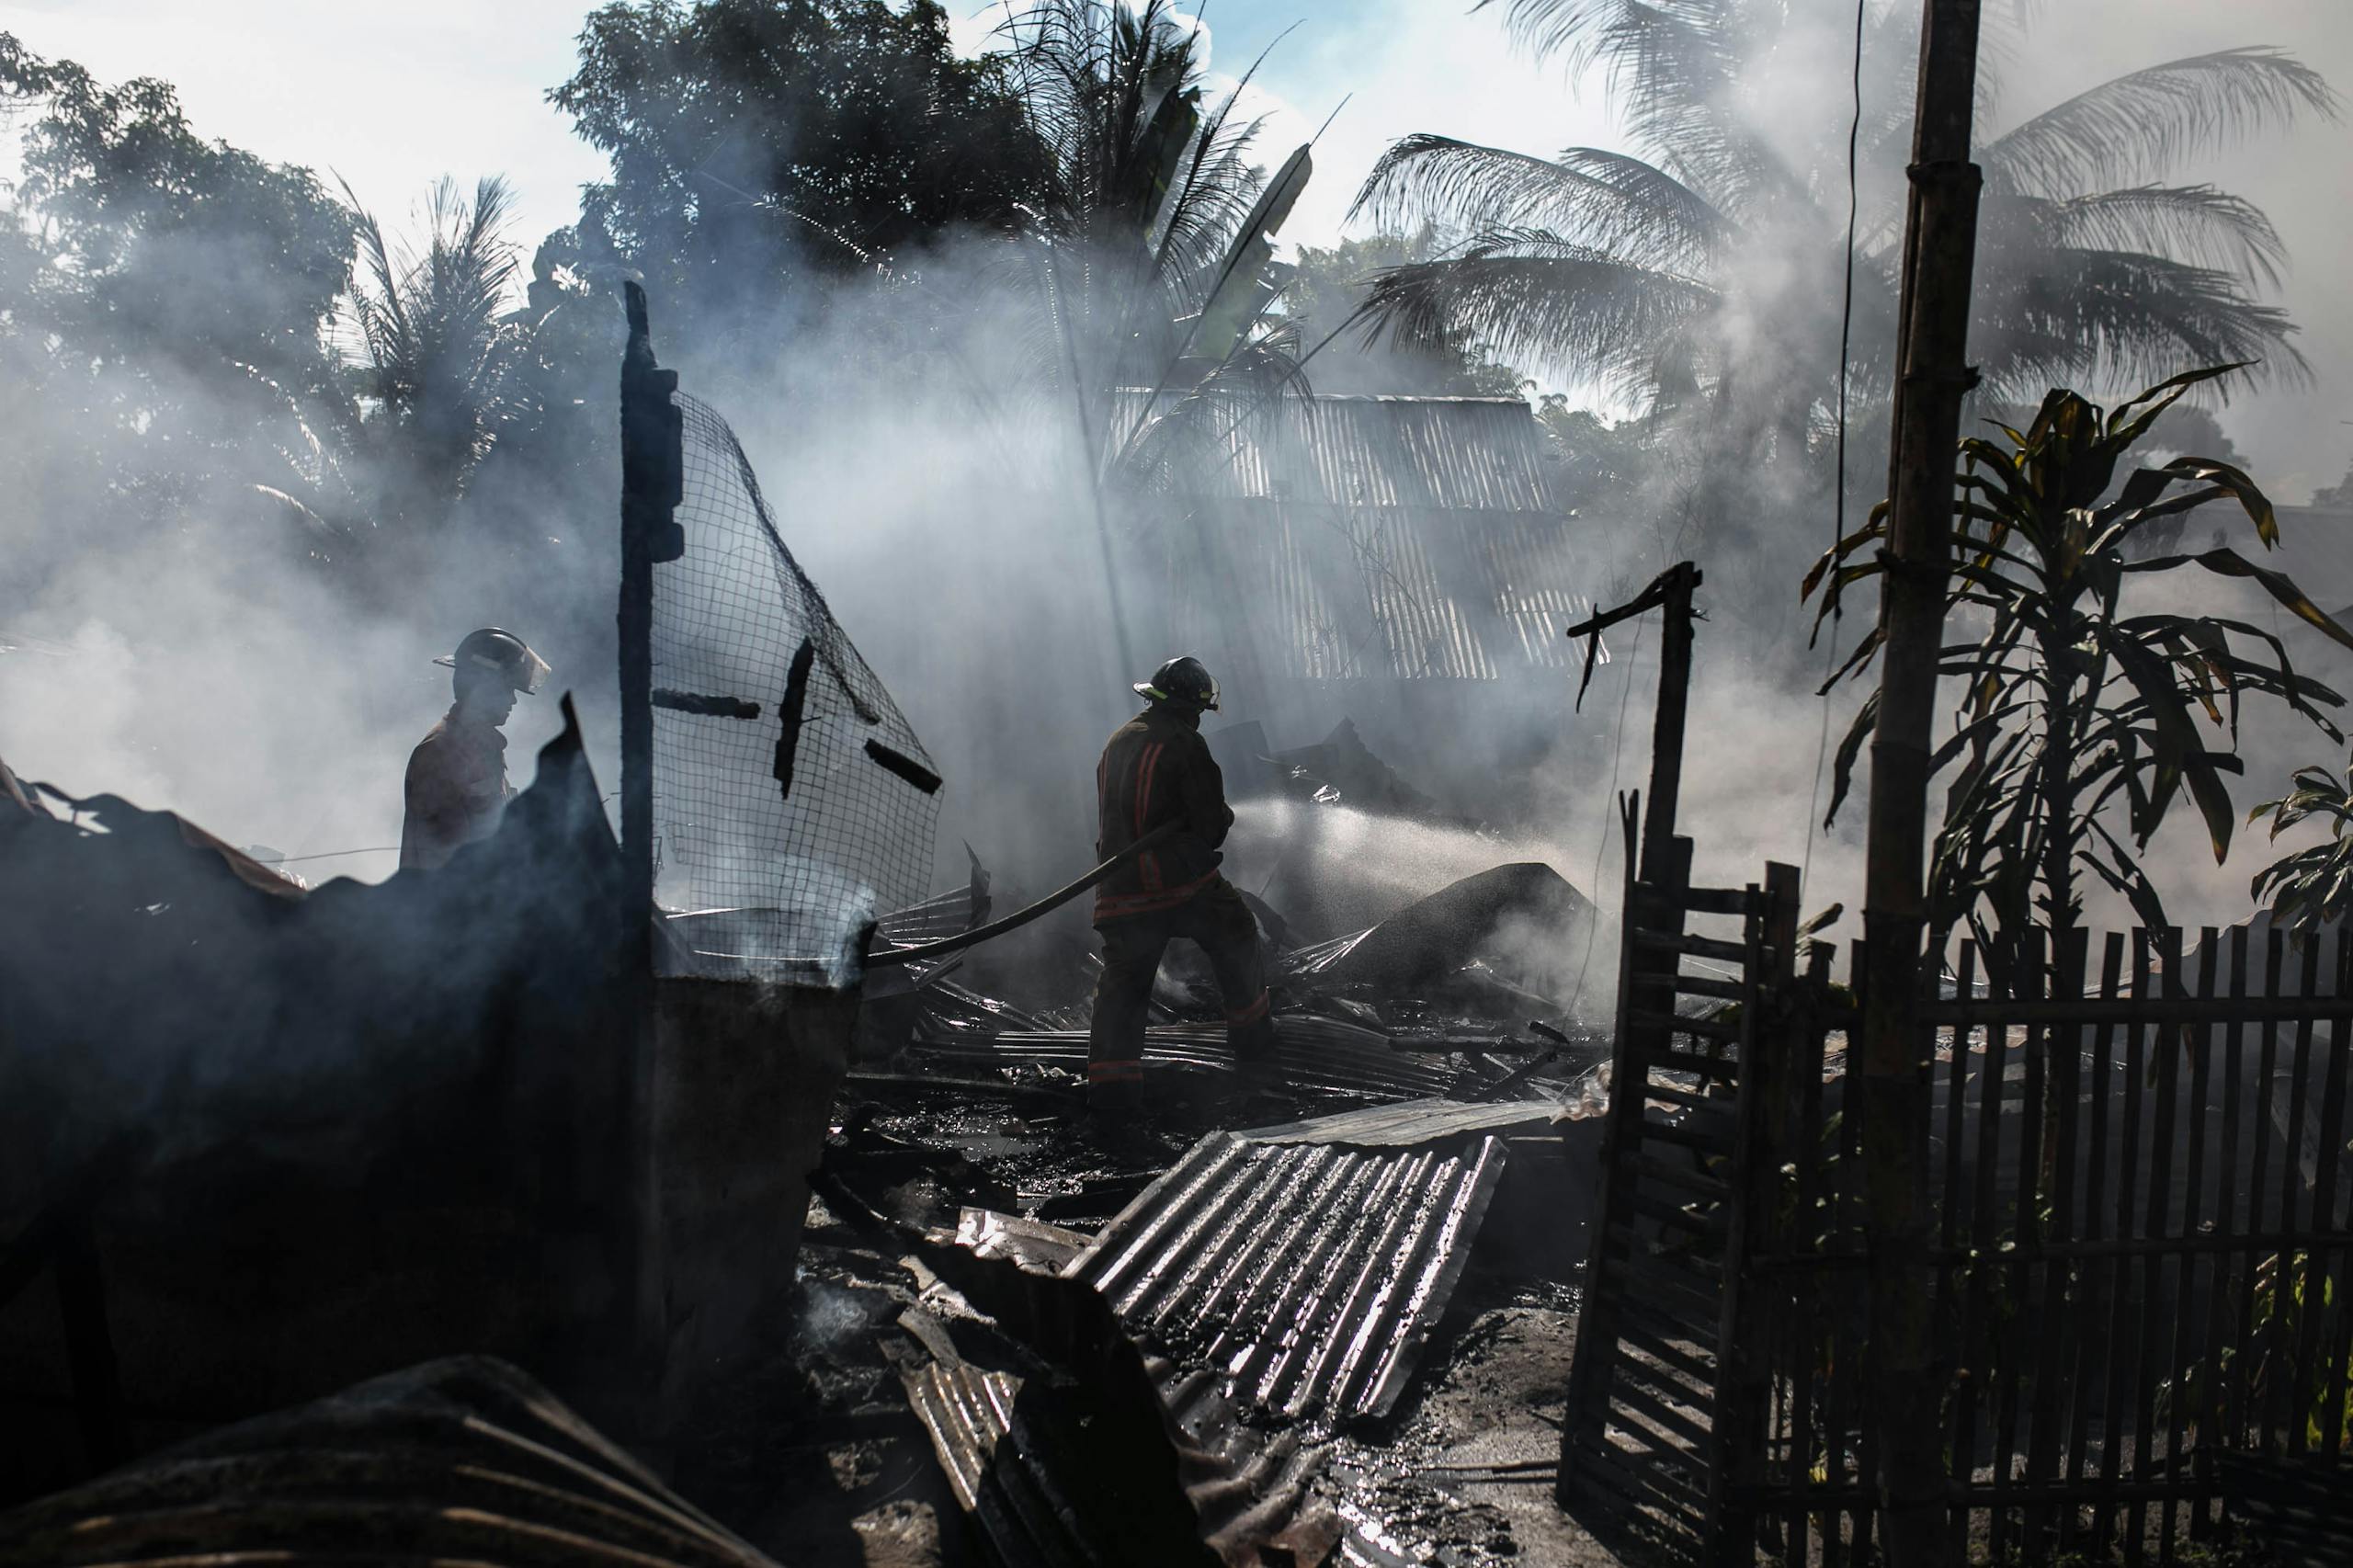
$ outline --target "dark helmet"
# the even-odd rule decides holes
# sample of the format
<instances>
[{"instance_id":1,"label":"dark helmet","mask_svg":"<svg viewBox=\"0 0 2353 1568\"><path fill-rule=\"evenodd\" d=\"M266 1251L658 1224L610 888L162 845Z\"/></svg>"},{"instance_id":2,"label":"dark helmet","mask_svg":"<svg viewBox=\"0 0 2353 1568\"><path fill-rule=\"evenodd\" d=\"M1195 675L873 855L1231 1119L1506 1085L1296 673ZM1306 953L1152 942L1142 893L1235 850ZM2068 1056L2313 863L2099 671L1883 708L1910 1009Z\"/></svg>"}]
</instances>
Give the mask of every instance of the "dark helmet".
<instances>
[{"instance_id":1,"label":"dark helmet","mask_svg":"<svg viewBox=\"0 0 2353 1568\"><path fill-rule=\"evenodd\" d=\"M1219 707L1217 684L1198 657L1184 654L1161 665L1148 683L1136 683L1131 689L1153 701L1165 701L1195 709L1216 710Z\"/></svg>"},{"instance_id":2,"label":"dark helmet","mask_svg":"<svg viewBox=\"0 0 2353 1568\"><path fill-rule=\"evenodd\" d=\"M525 695L534 694L551 669L519 637L500 628L484 628L466 635L452 655L437 658L435 664L460 670L486 672L501 676L511 688Z\"/></svg>"}]
</instances>

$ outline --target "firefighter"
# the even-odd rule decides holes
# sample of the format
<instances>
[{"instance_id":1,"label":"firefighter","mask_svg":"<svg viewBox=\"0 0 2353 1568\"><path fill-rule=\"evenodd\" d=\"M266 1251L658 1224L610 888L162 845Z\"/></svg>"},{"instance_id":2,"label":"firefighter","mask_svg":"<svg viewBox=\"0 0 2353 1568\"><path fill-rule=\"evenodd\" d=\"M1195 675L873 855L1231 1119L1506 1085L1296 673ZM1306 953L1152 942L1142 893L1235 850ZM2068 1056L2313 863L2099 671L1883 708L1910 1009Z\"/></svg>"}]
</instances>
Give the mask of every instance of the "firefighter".
<instances>
[{"instance_id":1,"label":"firefighter","mask_svg":"<svg viewBox=\"0 0 2353 1568\"><path fill-rule=\"evenodd\" d=\"M1217 686L1198 658L1183 655L1162 665L1150 681L1132 687L1149 705L1111 736L1098 766L1098 858L1108 858L1165 823L1181 824L1175 836L1120 868L1097 890L1093 921L1104 941L1103 968L1094 1004L1089 1054L1089 1108L1100 1114L1133 1112L1142 1103L1142 1056L1148 1004L1162 957L1171 938L1188 937L1205 950L1222 993L1229 1038L1245 1086L1266 1088L1275 1081L1274 1040L1256 919L1239 893L1220 873L1221 846L1234 818L1224 799L1222 775L1199 731L1201 713L1218 709Z\"/></svg>"},{"instance_id":2,"label":"firefighter","mask_svg":"<svg viewBox=\"0 0 2353 1568\"><path fill-rule=\"evenodd\" d=\"M535 693L550 669L518 637L499 628L484 628L464 637L453 654L434 662L453 669L454 704L412 752L405 776L400 868L431 869L444 865L460 846L494 833L506 802L515 792L507 780L502 725L513 710L517 696Z\"/></svg>"}]
</instances>

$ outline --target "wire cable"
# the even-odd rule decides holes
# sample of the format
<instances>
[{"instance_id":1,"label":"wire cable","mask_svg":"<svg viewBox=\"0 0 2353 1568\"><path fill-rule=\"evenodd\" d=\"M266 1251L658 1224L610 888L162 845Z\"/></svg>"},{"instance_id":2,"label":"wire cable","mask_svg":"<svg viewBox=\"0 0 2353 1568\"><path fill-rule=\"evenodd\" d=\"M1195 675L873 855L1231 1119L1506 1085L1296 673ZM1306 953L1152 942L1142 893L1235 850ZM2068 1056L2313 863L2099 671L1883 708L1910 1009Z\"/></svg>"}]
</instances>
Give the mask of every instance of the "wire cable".
<instances>
[{"instance_id":1,"label":"wire cable","mask_svg":"<svg viewBox=\"0 0 2353 1568\"><path fill-rule=\"evenodd\" d=\"M1588 903L1594 903L1598 894L1601 872L1615 824L1613 811L1622 758L1623 730L1637 666L1643 630L1647 617L1637 617L1629 649L1626 670L1612 748L1612 774L1603 799L1605 813L1587 895ZM1598 931L1598 904L1595 903L1595 914L1586 919L1587 934L1576 984L1569 1005L1569 1017L1577 1019Z\"/></svg>"},{"instance_id":2,"label":"wire cable","mask_svg":"<svg viewBox=\"0 0 2353 1568\"><path fill-rule=\"evenodd\" d=\"M1848 196L1838 363L1834 515L1831 549L1845 538L1850 356L1859 197L1859 148L1862 105L1862 66L1869 0L1858 0L1851 75L1852 107L1847 160ZM1817 819L1830 724L1830 697L1826 690L1822 693L1817 753L1807 815L1807 837L1801 868L1801 891L1807 887L1815 837L1820 829ZM1834 612L1825 657L1825 683L1837 667L1837 627L1843 612Z\"/></svg>"}]
</instances>

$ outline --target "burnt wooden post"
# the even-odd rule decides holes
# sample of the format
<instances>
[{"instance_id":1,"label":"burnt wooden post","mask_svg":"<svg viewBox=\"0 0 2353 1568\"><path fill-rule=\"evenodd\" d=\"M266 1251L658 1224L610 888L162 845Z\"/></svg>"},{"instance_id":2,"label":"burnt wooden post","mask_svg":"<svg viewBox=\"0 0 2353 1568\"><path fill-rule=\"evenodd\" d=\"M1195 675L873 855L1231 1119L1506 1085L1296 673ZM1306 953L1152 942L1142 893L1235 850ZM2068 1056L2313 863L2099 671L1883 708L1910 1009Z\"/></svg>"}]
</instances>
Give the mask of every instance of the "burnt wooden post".
<instances>
[{"instance_id":1,"label":"burnt wooden post","mask_svg":"<svg viewBox=\"0 0 2353 1568\"><path fill-rule=\"evenodd\" d=\"M642 923L645 939L633 945L650 975L654 875L652 788L653 733L651 652L653 566L683 554L683 539L673 514L683 494L682 418L672 399L677 385L676 372L657 368L652 348L646 299L641 285L624 284L629 332L620 381L622 478L620 593L618 612L621 756L621 840L629 874L629 918Z\"/></svg>"},{"instance_id":2,"label":"burnt wooden post","mask_svg":"<svg viewBox=\"0 0 2353 1568\"><path fill-rule=\"evenodd\" d=\"M1803 1012L1798 1003L1795 960L1799 916L1799 870L1791 866L1768 861L1761 907L1746 917L1743 1026L1736 1066L1738 1119L1725 1240L1718 1351L1719 1395L1711 1434L1711 1500L1715 1517L1711 1560L1728 1565L1753 1563L1756 1551L1758 1517L1754 1501L1764 1488L1771 1401L1772 1355L1777 1325L1773 1290L1749 1276L1748 1258L1759 1252L1784 1252L1777 1216L1796 1112L1794 1020Z\"/></svg>"},{"instance_id":3,"label":"burnt wooden post","mask_svg":"<svg viewBox=\"0 0 2353 1568\"><path fill-rule=\"evenodd\" d=\"M1653 756L1647 809L1642 824L1638 880L1657 881L1675 835L1686 728L1694 634L1694 592L1705 578L1694 562L1685 561L1669 567L1632 600L1566 629L1566 636L1590 640L1585 676L1589 684L1601 631L1656 608L1664 610L1660 680L1654 718Z\"/></svg>"},{"instance_id":4,"label":"burnt wooden post","mask_svg":"<svg viewBox=\"0 0 2353 1568\"><path fill-rule=\"evenodd\" d=\"M1943 1562L1949 1553L1945 1468L1932 1368L1931 1271L1927 1252L1927 1146L1920 1030L1915 1026L1927 916L1923 872L1933 705L1944 629L1960 403L1974 379L1965 363L1980 170L1969 160L1981 0L1926 0L1903 270L1891 476L1890 559L1881 600L1882 670L1870 805L1865 919L1870 963L1860 1053L1873 1365L1879 1388L1872 1410L1884 1541L1895 1568Z\"/></svg>"},{"instance_id":5,"label":"burnt wooden post","mask_svg":"<svg viewBox=\"0 0 2353 1568\"><path fill-rule=\"evenodd\" d=\"M644 290L634 282L624 284L629 335L620 374L621 501L621 573L618 613L621 757L621 842L625 870L622 908L631 997L630 1167L631 1194L620 1244L641 1373L649 1377L661 1365L651 1302L658 1296L658 1186L655 1180L654 1119L657 1045L654 1006L654 885L652 683L653 567L683 554L682 534L673 514L683 494L682 418L673 400L677 375L654 364ZM650 1382L623 1396L633 1422L646 1419Z\"/></svg>"}]
</instances>

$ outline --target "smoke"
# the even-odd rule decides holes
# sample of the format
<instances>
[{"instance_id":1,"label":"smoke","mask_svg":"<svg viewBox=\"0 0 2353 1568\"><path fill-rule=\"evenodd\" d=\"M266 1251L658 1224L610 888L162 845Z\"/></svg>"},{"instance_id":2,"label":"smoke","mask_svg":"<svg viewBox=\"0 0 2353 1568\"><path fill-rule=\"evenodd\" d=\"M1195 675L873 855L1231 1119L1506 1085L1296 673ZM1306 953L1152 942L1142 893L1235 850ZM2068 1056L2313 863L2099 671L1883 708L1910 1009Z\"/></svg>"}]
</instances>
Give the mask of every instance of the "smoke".
<instances>
[{"instance_id":1,"label":"smoke","mask_svg":"<svg viewBox=\"0 0 2353 1568\"><path fill-rule=\"evenodd\" d=\"M671 301L653 301L656 348L735 426L792 548L947 775L938 876L961 881L966 841L1000 874L1000 898L1056 885L1092 858L1094 761L1104 736L1132 710L1127 684L1167 653L1166 594L1111 517L1126 624L1111 609L1094 483L1103 429L1084 426L1035 268L1007 266L1006 241L976 236L900 259L897 281L802 279L760 335L665 335ZM599 777L615 784L611 626L615 473L609 443L590 450L578 486L543 496L487 469L471 517L498 514L547 548L456 528L408 554L409 585L387 599L355 597L246 495L205 497L131 550L96 549L51 506L0 500L0 545L12 563L0 631L0 756L71 791L111 790L296 858L368 848L373 855L296 864L314 875L385 875L400 834L400 774L408 749L447 706L447 676L427 662L476 625L510 626L556 665L549 691L576 691ZM1809 866L1806 909L1859 902L1863 770L1834 831L1817 826L1828 793L1823 736L1835 748L1860 691L1813 698L1821 655L1804 652L1795 579L1832 529L1820 465L1753 464L1746 491L1709 489L1704 433L1658 449L1631 505L1574 524L1594 600L1614 602L1687 553L1707 567L1680 813L1707 883L1742 885L1773 858ZM1351 812L1247 811L1231 846L1235 879L1254 888L1289 858L1363 924L1499 860L1541 859L1608 910L1622 875L1615 792L1646 787L1656 634L1621 627L1583 710L1572 710L1573 673L1474 695L1358 687L1259 702L1274 748L1308 744L1346 716L1412 780L1492 832L1409 826ZM1836 271L1796 222L1756 245L1730 332L1743 363L1832 355L1837 337ZM1849 34L1826 8L1743 83L1742 114L1779 139L1793 164L1844 130ZM2247 847L2214 877L2166 831L2159 854L2199 893L2178 912L2244 913ZM1849 447L1849 528L1881 485L1884 432L1859 419ZM14 430L17 441L78 450L80 412L34 405ZM545 700L523 705L509 726L511 758L525 758L558 724ZM2322 747L2290 732L2249 772L2245 797ZM1888 58L1865 83L1868 114L1901 101L1910 62ZM1865 212L1888 205L1894 174L1866 168ZM2047 69L2022 66L2014 101L2045 102ZM217 279L227 258L190 251L173 265ZM609 365L589 365L583 395L609 397ZM1233 608L1237 620L1278 612L1253 598ZM608 443L608 403L583 421ZM1318 184L1348 185L1358 171L1331 166Z\"/></svg>"}]
</instances>

